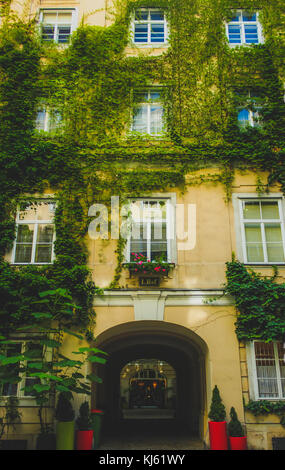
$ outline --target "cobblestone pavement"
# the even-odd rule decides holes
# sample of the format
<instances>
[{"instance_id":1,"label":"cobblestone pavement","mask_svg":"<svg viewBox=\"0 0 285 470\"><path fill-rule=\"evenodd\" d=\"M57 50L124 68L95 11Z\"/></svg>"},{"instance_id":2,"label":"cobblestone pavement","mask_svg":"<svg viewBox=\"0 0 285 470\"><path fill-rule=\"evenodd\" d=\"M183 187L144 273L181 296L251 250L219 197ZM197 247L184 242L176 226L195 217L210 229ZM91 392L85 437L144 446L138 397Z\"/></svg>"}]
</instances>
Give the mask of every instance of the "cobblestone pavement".
<instances>
[{"instance_id":1,"label":"cobblestone pavement","mask_svg":"<svg viewBox=\"0 0 285 470\"><path fill-rule=\"evenodd\" d=\"M203 450L204 446L202 441L196 438L185 438L180 437L176 438L174 436L171 438L152 437L148 439L147 437L142 438L130 437L126 438L122 437L112 438L106 438L100 446L99 450Z\"/></svg>"},{"instance_id":2,"label":"cobblestone pavement","mask_svg":"<svg viewBox=\"0 0 285 470\"><path fill-rule=\"evenodd\" d=\"M138 422L134 423L128 423L125 427L121 427L115 430L109 430L108 435L103 436L99 450L204 450L204 445L203 441L196 437L194 437L179 428L173 426L173 423L168 422L160 423L151 422L147 423L143 422Z\"/></svg>"}]
</instances>

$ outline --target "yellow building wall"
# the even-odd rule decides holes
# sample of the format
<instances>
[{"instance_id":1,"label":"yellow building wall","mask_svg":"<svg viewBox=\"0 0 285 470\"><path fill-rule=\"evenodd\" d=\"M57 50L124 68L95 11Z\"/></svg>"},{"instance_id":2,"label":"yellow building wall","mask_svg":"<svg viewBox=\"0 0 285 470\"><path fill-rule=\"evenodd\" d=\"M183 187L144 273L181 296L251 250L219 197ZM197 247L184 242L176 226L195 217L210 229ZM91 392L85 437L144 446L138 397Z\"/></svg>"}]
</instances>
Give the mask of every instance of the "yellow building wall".
<instances>
[{"instance_id":1,"label":"yellow building wall","mask_svg":"<svg viewBox=\"0 0 285 470\"><path fill-rule=\"evenodd\" d=\"M249 445L255 449L271 448L271 436L284 436L284 429L278 424L280 419L275 416L254 418L249 412L244 416L242 398L249 400L248 375L244 345L239 346L235 333L234 325L236 313L234 307L228 306L165 306L164 321L182 326L194 332L204 340L208 348L207 365L207 392L208 408L212 389L217 383L228 414L231 406L235 407L241 421L246 423ZM234 210L231 201L226 204L224 188L219 184L207 184L189 186L183 195L172 189L177 194L177 204L196 204L196 246L191 250L177 252L177 265L169 278L161 283L160 289L221 289L225 281L225 263L231 260L232 252L237 252ZM88 0L74 1L43 0L36 2L12 2L12 9L16 12L32 18L37 13L39 8L78 8L78 25L82 20L91 25L105 26L112 22L112 16L106 13L106 8L111 6L110 0ZM96 285L105 288L112 282L117 262L115 252L116 242L96 241L87 239L89 254L89 265ZM134 307L96 307L96 326L94 332L96 337L115 326L134 321ZM17 425L14 435L29 434L29 446L33 445L33 439L39 428L33 407L26 407L21 409L23 415L22 420L24 424ZM256 175L252 173L241 174L237 172L233 185L233 193L256 193ZM123 270L119 287L131 289L138 288L137 280L130 278L128 272ZM166 49L141 49L129 47L126 51L126 55L143 54L159 54ZM73 340L66 343L64 350L67 354L72 353L77 343ZM272 275L272 267L257 267L257 271L265 275ZM189 184L192 177L201 174L215 174L218 170L210 169L190 175ZM285 268L280 266L278 281L285 282ZM279 192L280 188L276 186L269 189L272 193ZM204 429L207 425L207 416L205 415ZM266 183L266 174L260 176ZM7 260L11 259L8 253Z\"/></svg>"}]
</instances>

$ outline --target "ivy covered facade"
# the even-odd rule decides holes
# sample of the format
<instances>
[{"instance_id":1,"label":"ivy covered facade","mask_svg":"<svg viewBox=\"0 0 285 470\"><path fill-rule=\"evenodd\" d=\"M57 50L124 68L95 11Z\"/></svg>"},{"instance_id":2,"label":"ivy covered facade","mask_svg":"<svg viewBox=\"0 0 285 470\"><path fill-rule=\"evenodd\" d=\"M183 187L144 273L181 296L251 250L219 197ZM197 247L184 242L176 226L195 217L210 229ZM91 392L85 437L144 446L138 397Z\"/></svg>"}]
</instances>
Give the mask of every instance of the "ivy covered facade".
<instances>
[{"instance_id":1,"label":"ivy covered facade","mask_svg":"<svg viewBox=\"0 0 285 470\"><path fill-rule=\"evenodd\" d=\"M0 231L1 269L0 273L1 409L5 416L8 397L17 396L22 422L4 433L1 439L26 439L28 448L34 448L39 428L37 393L51 392L43 404L47 423L53 429L56 395L71 388L77 409L82 395L90 394L91 405L105 410L105 435L112 427L119 430L134 418L143 421L152 409L151 419L166 419L208 445L207 426L212 388L217 384L228 413L233 405L247 433L249 448L272 449L272 438L285 436L282 420L285 400L285 280L284 45L283 2L279 0L231 0L122 0L90 2L47 1L18 4L4 0L1 4L0 49L0 116L1 200ZM130 387L137 378L158 380L156 387L165 386L159 395L153 388L149 400ZM45 348L44 368L40 368L26 346L33 338ZM88 366L73 355L76 347L92 356ZM71 384L63 368L76 367ZM107 363L91 355L108 353Z\"/></svg>"}]
</instances>

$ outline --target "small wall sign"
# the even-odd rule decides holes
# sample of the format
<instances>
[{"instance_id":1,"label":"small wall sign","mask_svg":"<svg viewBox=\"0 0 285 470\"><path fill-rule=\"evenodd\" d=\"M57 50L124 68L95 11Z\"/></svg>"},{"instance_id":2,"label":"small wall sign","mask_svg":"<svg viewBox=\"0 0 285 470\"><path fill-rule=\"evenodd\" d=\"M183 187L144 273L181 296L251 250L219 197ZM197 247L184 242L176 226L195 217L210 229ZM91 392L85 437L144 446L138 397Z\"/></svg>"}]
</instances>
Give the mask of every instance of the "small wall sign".
<instances>
[{"instance_id":1,"label":"small wall sign","mask_svg":"<svg viewBox=\"0 0 285 470\"><path fill-rule=\"evenodd\" d=\"M142 287L155 287L159 286L160 282L160 277L139 277L139 285Z\"/></svg>"}]
</instances>

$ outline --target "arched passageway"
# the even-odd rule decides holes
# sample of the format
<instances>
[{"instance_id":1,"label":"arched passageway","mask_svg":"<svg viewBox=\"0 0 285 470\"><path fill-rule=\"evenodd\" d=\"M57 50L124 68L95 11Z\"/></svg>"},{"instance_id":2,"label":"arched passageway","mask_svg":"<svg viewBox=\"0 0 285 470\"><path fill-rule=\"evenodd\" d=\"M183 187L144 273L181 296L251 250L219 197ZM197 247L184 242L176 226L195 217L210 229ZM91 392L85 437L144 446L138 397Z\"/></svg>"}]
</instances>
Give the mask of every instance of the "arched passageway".
<instances>
[{"instance_id":1,"label":"arched passageway","mask_svg":"<svg viewBox=\"0 0 285 470\"><path fill-rule=\"evenodd\" d=\"M110 329L103 333L97 338L96 345L109 354L109 359L105 366L97 366L96 372L103 380L103 384L94 388L92 397L93 405L105 411L103 432L104 436L126 433L133 435L141 433L160 434L166 431L178 432L202 438L206 399L206 366L207 348L203 340L194 333L181 326L158 321L138 321L120 325ZM161 379L165 382L164 387L168 389L167 394L159 395L158 390L162 391ZM138 382L143 391L138 389ZM158 371L160 363L162 368Z\"/></svg>"}]
</instances>

